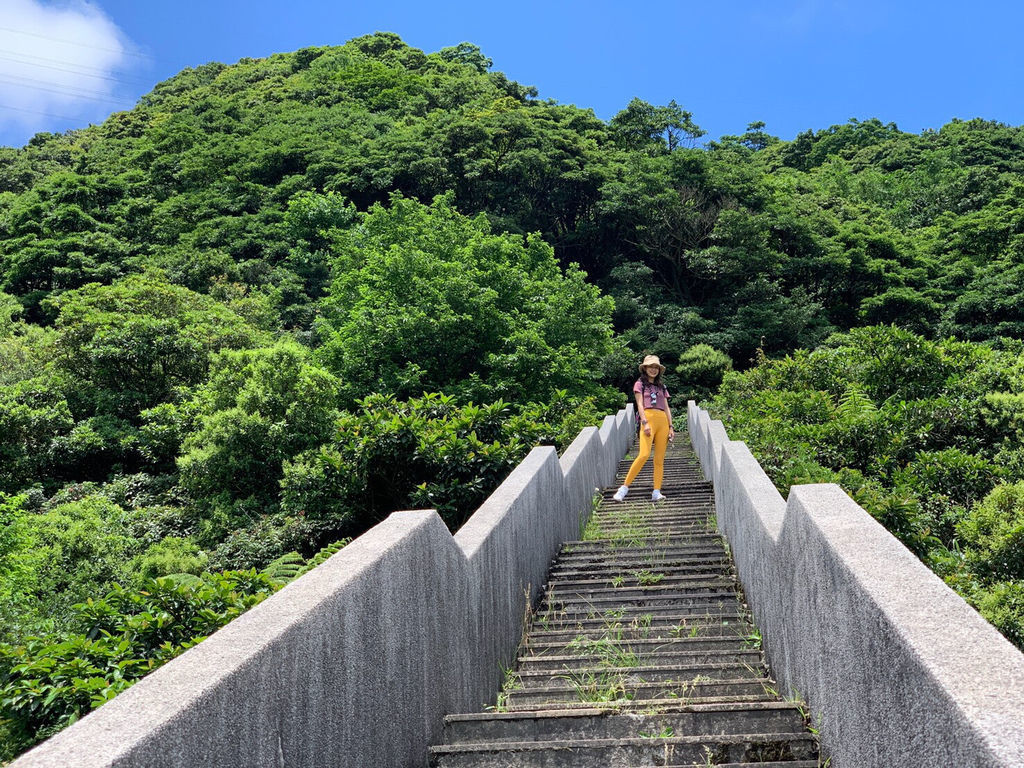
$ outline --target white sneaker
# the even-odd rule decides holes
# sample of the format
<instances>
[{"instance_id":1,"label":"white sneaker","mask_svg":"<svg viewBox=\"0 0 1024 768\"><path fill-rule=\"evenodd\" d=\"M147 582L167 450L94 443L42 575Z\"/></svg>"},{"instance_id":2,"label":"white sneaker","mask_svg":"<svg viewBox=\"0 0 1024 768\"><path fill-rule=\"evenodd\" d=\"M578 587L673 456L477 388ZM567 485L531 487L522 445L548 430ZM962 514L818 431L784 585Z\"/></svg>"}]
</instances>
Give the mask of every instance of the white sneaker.
<instances>
[{"instance_id":1,"label":"white sneaker","mask_svg":"<svg viewBox=\"0 0 1024 768\"><path fill-rule=\"evenodd\" d=\"M622 485L614 495L613 500L622 502L628 493L629 489L627 485Z\"/></svg>"},{"instance_id":2,"label":"white sneaker","mask_svg":"<svg viewBox=\"0 0 1024 768\"><path fill-rule=\"evenodd\" d=\"M656 502L661 500L665 498L659 489L653 490L651 498L652 502Z\"/></svg>"}]
</instances>

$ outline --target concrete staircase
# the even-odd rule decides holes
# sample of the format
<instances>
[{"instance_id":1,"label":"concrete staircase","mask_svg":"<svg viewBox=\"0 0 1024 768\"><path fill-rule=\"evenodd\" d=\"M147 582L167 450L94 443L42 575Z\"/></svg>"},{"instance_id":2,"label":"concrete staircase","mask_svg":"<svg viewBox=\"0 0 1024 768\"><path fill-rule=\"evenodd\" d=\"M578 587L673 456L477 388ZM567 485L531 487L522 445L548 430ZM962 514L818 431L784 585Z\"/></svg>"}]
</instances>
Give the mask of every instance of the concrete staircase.
<instances>
[{"instance_id":1,"label":"concrete staircase","mask_svg":"<svg viewBox=\"0 0 1024 768\"><path fill-rule=\"evenodd\" d=\"M766 669L757 632L749 620L727 548L715 529L713 496L684 435L678 435L665 460L664 501L650 503L652 463L648 463L623 504L610 499L617 486L606 490L580 541L566 543L552 567L544 597L527 630L516 661L494 708L482 713L448 715L445 722L444 745L430 748L430 764L436 768L546 766L565 768L664 766L740 766L815 768L820 765L817 740L807 727L805 710L797 703L781 700ZM630 463L630 455L619 466L620 481Z\"/></svg>"}]
</instances>

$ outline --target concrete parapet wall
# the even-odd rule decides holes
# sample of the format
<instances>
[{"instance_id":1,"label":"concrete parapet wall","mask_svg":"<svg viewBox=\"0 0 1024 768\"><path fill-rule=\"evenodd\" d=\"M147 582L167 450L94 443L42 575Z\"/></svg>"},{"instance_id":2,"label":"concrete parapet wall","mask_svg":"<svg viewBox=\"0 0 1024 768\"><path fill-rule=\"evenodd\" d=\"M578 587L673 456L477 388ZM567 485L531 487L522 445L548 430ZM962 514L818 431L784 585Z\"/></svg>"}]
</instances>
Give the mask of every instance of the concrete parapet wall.
<instances>
[{"instance_id":1,"label":"concrete parapet wall","mask_svg":"<svg viewBox=\"0 0 1024 768\"><path fill-rule=\"evenodd\" d=\"M594 489L610 483L636 429L632 409L628 407L596 428L585 429L559 459L553 447L535 448L453 537L434 511L396 512L328 560L94 712L12 763L10 768L282 768L286 766L427 766L427 746L439 740L444 713L478 710L495 700L504 667L512 664L529 598L542 587L550 562L564 541L576 537L588 514Z\"/></svg>"},{"instance_id":2,"label":"concrete parapet wall","mask_svg":"<svg viewBox=\"0 0 1024 768\"><path fill-rule=\"evenodd\" d=\"M743 442L729 441L704 411L689 403L689 432L707 477L714 482L719 526L727 537L773 673L785 691L802 696L819 722L821 738L835 768L869 768L873 766L998 766L1006 768L1024 766L1024 656L835 484L794 486L785 503Z\"/></svg>"}]
</instances>

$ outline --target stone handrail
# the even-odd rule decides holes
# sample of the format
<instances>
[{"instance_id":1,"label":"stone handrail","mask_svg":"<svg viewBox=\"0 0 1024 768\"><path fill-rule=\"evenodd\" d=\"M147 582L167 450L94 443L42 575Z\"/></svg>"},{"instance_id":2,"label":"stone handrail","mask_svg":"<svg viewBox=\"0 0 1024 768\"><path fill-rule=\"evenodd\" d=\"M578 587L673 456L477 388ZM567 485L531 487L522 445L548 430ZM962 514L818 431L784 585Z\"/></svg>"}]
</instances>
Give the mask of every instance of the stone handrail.
<instances>
[{"instance_id":1,"label":"stone handrail","mask_svg":"<svg viewBox=\"0 0 1024 768\"><path fill-rule=\"evenodd\" d=\"M582 431L560 459L553 447L536 447L453 537L434 511L396 512L322 564L64 731L14 761L10 768L242 768L281 768L285 766L426 766L428 745L439 740L444 713L476 711L493 702L520 640L525 612L544 582L550 561L565 540L575 538L589 513L594 489L612 483L617 464L636 434L632 407Z\"/></svg>"},{"instance_id":2,"label":"stone handrail","mask_svg":"<svg viewBox=\"0 0 1024 768\"><path fill-rule=\"evenodd\" d=\"M722 425L690 401L688 417L691 440L708 479L714 483L719 529L726 535L773 674L788 693L806 699L834 768L909 767L1024 767L1024 656L835 484L793 486L786 503L744 443L729 440Z\"/></svg>"}]
</instances>

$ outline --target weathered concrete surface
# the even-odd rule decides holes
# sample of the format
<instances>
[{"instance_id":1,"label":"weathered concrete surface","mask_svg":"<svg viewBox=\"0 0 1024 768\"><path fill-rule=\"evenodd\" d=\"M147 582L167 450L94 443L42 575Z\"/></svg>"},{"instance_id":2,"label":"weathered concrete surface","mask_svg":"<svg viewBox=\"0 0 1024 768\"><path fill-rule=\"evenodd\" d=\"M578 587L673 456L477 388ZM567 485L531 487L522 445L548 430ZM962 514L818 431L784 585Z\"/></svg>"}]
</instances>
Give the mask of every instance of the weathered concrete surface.
<instances>
[{"instance_id":1,"label":"weathered concrete surface","mask_svg":"<svg viewBox=\"0 0 1024 768\"><path fill-rule=\"evenodd\" d=\"M589 515L595 493L614 479L619 461L629 448L636 432L635 414L631 406L621 410L614 416L606 416L600 429L590 427L583 429L570 446L564 451L559 463L564 476L566 513L564 520L567 527L563 530L563 541L576 537ZM576 514L576 528L572 528L571 517Z\"/></svg>"},{"instance_id":2,"label":"weathered concrete surface","mask_svg":"<svg viewBox=\"0 0 1024 768\"><path fill-rule=\"evenodd\" d=\"M690 403L690 437L715 488L719 526L731 543L737 569L776 678L789 692L803 695L820 724L822 743L832 755L834 768L861 768L865 766L1024 766L1024 656L1017 650L836 485L794 486L786 505L744 443L724 440L706 413Z\"/></svg>"},{"instance_id":3,"label":"weathered concrete surface","mask_svg":"<svg viewBox=\"0 0 1024 768\"><path fill-rule=\"evenodd\" d=\"M534 449L456 534L455 540L467 558L469 586L475 608L469 638L485 663L471 703L474 711L491 702L502 681L502 666L509 666L516 645L510 639L521 637L528 595L531 602L540 592L549 563L565 537L558 532L566 528L565 521L557 519L563 510L565 493L556 450L551 446Z\"/></svg>"},{"instance_id":4,"label":"weathered concrete surface","mask_svg":"<svg viewBox=\"0 0 1024 768\"><path fill-rule=\"evenodd\" d=\"M12 763L11 768L272 768L307 766L426 766L427 746L439 738L444 713L476 710L491 702L499 689L502 665L510 663L520 639L528 589L540 589L549 563L563 541L575 537L590 507L592 487L611 484L617 463L632 439L635 423L631 407L580 435L559 461L553 447L534 449L453 538L434 511L397 512L321 565L77 723Z\"/></svg>"}]
</instances>

